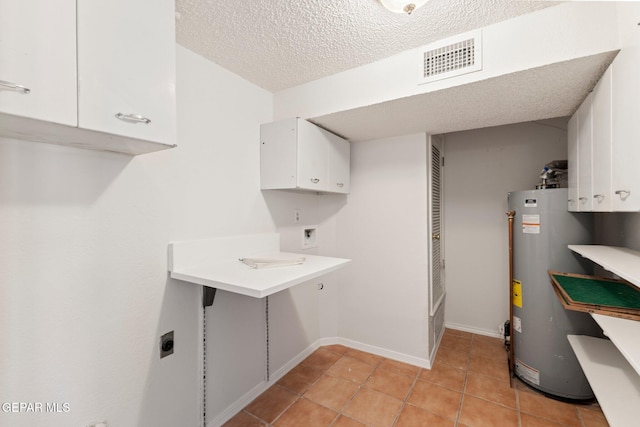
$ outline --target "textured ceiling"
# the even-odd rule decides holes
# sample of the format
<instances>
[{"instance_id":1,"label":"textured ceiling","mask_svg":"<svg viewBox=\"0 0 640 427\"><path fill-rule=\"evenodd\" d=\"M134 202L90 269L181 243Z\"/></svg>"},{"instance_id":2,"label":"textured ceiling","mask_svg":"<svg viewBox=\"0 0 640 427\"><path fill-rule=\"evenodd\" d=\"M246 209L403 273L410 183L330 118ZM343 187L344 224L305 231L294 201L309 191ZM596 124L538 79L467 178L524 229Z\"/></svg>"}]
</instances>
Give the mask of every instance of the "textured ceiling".
<instances>
[{"instance_id":1,"label":"textured ceiling","mask_svg":"<svg viewBox=\"0 0 640 427\"><path fill-rule=\"evenodd\" d=\"M176 37L179 44L205 57L264 89L274 92L379 60L418 46L544 8L559 3L546 1L483 0L431 0L423 7L411 15L390 13L375 0L255 0L240 2L225 0L176 0Z\"/></svg>"},{"instance_id":2,"label":"textured ceiling","mask_svg":"<svg viewBox=\"0 0 640 427\"><path fill-rule=\"evenodd\" d=\"M413 96L314 118L309 120L353 141L360 141L421 132L435 134L568 116L572 114L587 94L592 89L618 52L613 51L530 69L430 93Z\"/></svg>"}]
</instances>

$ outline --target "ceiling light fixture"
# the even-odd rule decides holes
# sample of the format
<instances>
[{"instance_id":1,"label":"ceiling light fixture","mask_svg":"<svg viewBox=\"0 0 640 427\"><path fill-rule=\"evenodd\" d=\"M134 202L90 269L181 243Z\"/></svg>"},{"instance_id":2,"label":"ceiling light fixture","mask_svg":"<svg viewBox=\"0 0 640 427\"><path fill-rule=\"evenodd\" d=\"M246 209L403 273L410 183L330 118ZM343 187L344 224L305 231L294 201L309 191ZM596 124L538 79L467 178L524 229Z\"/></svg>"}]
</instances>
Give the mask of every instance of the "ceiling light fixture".
<instances>
[{"instance_id":1,"label":"ceiling light fixture","mask_svg":"<svg viewBox=\"0 0 640 427\"><path fill-rule=\"evenodd\" d=\"M380 3L387 9L392 12L397 13L405 13L410 14L417 9L424 5L429 0L379 0Z\"/></svg>"}]
</instances>

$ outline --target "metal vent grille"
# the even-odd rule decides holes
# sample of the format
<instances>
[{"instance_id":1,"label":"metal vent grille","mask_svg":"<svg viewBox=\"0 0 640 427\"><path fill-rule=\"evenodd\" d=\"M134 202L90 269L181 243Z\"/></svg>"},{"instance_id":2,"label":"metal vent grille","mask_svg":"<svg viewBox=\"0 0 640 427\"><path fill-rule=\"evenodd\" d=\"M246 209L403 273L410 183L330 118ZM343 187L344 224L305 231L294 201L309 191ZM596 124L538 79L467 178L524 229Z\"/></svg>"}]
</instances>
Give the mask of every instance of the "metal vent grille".
<instances>
[{"instance_id":1,"label":"metal vent grille","mask_svg":"<svg viewBox=\"0 0 640 427\"><path fill-rule=\"evenodd\" d=\"M446 78L469 73L482 69L481 52L481 32L475 32L473 33L467 33L457 37L426 46L420 50L419 79L419 83L425 83Z\"/></svg>"}]
</instances>

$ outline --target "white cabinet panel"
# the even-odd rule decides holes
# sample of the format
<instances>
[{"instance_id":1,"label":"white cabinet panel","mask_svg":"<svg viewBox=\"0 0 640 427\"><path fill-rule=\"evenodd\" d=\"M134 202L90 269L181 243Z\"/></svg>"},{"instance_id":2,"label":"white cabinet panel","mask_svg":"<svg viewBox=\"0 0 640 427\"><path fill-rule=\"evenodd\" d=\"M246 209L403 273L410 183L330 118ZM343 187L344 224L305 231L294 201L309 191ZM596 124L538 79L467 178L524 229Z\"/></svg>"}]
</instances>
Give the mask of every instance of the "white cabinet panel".
<instances>
[{"instance_id":1,"label":"white cabinet panel","mask_svg":"<svg viewBox=\"0 0 640 427\"><path fill-rule=\"evenodd\" d=\"M101 1L78 0L78 45L79 127L102 132L168 144L175 144L175 43L174 0L158 0L151 2L140 0L123 0Z\"/></svg>"},{"instance_id":2,"label":"white cabinet panel","mask_svg":"<svg viewBox=\"0 0 640 427\"><path fill-rule=\"evenodd\" d=\"M592 176L593 194L592 206L594 211L611 211L612 207L611 174L612 120L611 92L612 88L612 72L610 67L604 74L594 89L592 106L593 116L593 139L592 162L593 172Z\"/></svg>"},{"instance_id":3,"label":"white cabinet panel","mask_svg":"<svg viewBox=\"0 0 640 427\"><path fill-rule=\"evenodd\" d=\"M614 211L640 211L640 169L638 161L640 157L640 46L633 46L622 50L611 65L613 74L612 79L612 145L611 149L612 161L612 205Z\"/></svg>"},{"instance_id":4,"label":"white cabinet panel","mask_svg":"<svg viewBox=\"0 0 640 427\"><path fill-rule=\"evenodd\" d=\"M328 186L328 140L326 134L327 132L313 125L298 119L297 160L297 174L298 180L297 185L299 188L310 189L320 191L326 190Z\"/></svg>"},{"instance_id":5,"label":"white cabinet panel","mask_svg":"<svg viewBox=\"0 0 640 427\"><path fill-rule=\"evenodd\" d=\"M77 126L76 93L76 0L0 0L0 82L0 113L36 119L73 126Z\"/></svg>"},{"instance_id":6,"label":"white cabinet panel","mask_svg":"<svg viewBox=\"0 0 640 427\"><path fill-rule=\"evenodd\" d=\"M579 172L578 149L578 115L574 114L570 119L568 123L568 127L567 131L568 135L568 210L574 212L578 211L578 176Z\"/></svg>"},{"instance_id":7,"label":"white cabinet panel","mask_svg":"<svg viewBox=\"0 0 640 427\"><path fill-rule=\"evenodd\" d=\"M350 143L342 138L336 137L330 139L329 143L328 168L328 184L330 191L347 194L350 192Z\"/></svg>"},{"instance_id":8,"label":"white cabinet panel","mask_svg":"<svg viewBox=\"0 0 640 427\"><path fill-rule=\"evenodd\" d=\"M578 211L591 211L593 198L592 183L592 145L593 141L592 136L592 101L593 93L590 93L577 111L578 121L578 160L579 164L578 173Z\"/></svg>"}]
</instances>

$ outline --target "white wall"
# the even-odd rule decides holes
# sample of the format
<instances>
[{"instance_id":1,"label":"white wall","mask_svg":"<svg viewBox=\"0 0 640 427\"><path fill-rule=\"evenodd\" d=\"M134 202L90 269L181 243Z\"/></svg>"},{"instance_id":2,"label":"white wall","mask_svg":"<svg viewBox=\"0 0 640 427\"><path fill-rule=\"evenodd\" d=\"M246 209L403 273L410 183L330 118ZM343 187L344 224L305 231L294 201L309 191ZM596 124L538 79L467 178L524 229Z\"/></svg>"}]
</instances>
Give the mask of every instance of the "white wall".
<instances>
[{"instance_id":1,"label":"white wall","mask_svg":"<svg viewBox=\"0 0 640 427\"><path fill-rule=\"evenodd\" d=\"M426 364L428 360L428 313L427 200L426 173L427 145L425 133L407 136L362 142L352 143L351 172L351 191L346 204L337 215L337 255L353 259L353 264L340 272L340 286L336 297L339 314L339 337L394 352L403 357L414 358L413 362Z\"/></svg>"},{"instance_id":2,"label":"white wall","mask_svg":"<svg viewBox=\"0 0 640 427\"><path fill-rule=\"evenodd\" d=\"M566 120L560 119L535 123L527 123L445 134L444 199L444 228L447 293L445 319L448 326L484 333L498 334L498 326L509 318L508 261L507 192L535 188L540 170L547 163L553 160L567 159Z\"/></svg>"},{"instance_id":3,"label":"white wall","mask_svg":"<svg viewBox=\"0 0 640 427\"><path fill-rule=\"evenodd\" d=\"M195 286L167 279L167 242L221 235L275 231L275 224L259 189L259 123L272 120L272 95L178 46L177 53L178 148L137 157L6 139L0 140L0 338L0 402L56 402L69 404L69 413L12 414L0 412L0 426L84 426L93 421L107 419L112 426L200 426L199 332L200 290ZM261 380L264 368L260 354L237 352L253 348L263 335L262 313L259 301L219 293L212 317L210 351L219 354L218 362L209 364L214 377L227 372L224 382L213 382L208 391L232 399ZM160 361L158 353L159 335L171 330L176 334L175 354Z\"/></svg>"}]
</instances>

